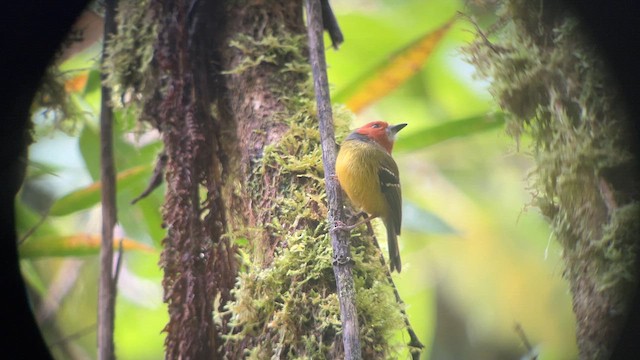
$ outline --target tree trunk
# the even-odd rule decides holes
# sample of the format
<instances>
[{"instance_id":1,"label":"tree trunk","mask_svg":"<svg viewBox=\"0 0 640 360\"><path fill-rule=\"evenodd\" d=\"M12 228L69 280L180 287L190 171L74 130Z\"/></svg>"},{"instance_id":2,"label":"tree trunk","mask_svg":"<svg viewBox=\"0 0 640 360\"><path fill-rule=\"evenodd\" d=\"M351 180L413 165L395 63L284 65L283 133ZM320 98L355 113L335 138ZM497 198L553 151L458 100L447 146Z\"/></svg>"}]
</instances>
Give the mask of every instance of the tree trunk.
<instances>
[{"instance_id":1,"label":"tree trunk","mask_svg":"<svg viewBox=\"0 0 640 360\"><path fill-rule=\"evenodd\" d=\"M214 323L214 314L223 310L224 305L230 300L237 270L235 258L236 248L223 235L228 230L226 205L222 190L229 178L227 153L223 149L225 123L212 114L211 106L218 94L215 39L220 23L221 6L212 2L168 1L157 0L151 3L151 8L156 12L158 20L158 40L155 50L155 60L163 85L162 92L145 105L146 116L152 118L161 131L167 157L166 174L167 190L164 208L164 222L168 232L160 261L165 273L163 284L170 317L166 329L166 357L170 359L222 358L222 334L227 332L227 318Z\"/></svg>"},{"instance_id":2,"label":"tree trunk","mask_svg":"<svg viewBox=\"0 0 640 360\"><path fill-rule=\"evenodd\" d=\"M343 358L339 305L332 266L333 254L327 230L327 212L321 149L301 1L291 0L206 1L122 0L120 6L128 6L119 20L118 37L110 42L112 58L106 65L112 87L119 90L115 100L119 101L123 93L133 91L143 110L141 116L161 131L167 157L166 174L167 189L164 217L167 233L161 260L165 275L163 283L170 316L165 343L167 358L325 358ZM371 235L352 236L351 242L363 357L369 359L394 357L389 340L405 326ZM346 136L351 115L340 109L334 109L337 136Z\"/></svg>"},{"instance_id":3,"label":"tree trunk","mask_svg":"<svg viewBox=\"0 0 640 360\"><path fill-rule=\"evenodd\" d=\"M233 319L234 333L227 343L226 358L237 358L242 354L257 358L344 358L340 310L332 264L333 255L327 228L327 210L321 148L301 2L290 0L269 1L268 6L258 0L230 4L226 11L226 37L220 50L224 89L216 107L220 117L235 125L233 134L228 137L237 139L235 151L230 151L238 176L227 192L233 194L230 204L240 219L229 236L238 242L248 238L247 255L242 263L246 270L240 274L234 300L229 307ZM394 357L389 341L392 335L405 326L386 276L386 269L379 261L380 254L368 235L351 237L358 313L361 326L360 334L363 358L372 359ZM351 115L339 109L333 109L338 137L345 137Z\"/></svg>"},{"instance_id":4,"label":"tree trunk","mask_svg":"<svg viewBox=\"0 0 640 360\"><path fill-rule=\"evenodd\" d=\"M562 245L566 276L573 296L573 307L577 322L577 342L581 359L608 359L618 338L637 282L638 261L636 237L639 231L640 205L637 198L637 170L631 147L630 131L624 126L629 122L619 95L596 48L585 39L584 30L573 15L558 2L542 1L506 0L501 5L504 10L497 29L501 40L491 44L484 35L468 49L471 59L481 74L492 79L492 90L502 108L512 115L507 130L517 138L525 130L534 138L534 155L536 162L534 203L550 221L555 236Z\"/></svg>"}]
</instances>

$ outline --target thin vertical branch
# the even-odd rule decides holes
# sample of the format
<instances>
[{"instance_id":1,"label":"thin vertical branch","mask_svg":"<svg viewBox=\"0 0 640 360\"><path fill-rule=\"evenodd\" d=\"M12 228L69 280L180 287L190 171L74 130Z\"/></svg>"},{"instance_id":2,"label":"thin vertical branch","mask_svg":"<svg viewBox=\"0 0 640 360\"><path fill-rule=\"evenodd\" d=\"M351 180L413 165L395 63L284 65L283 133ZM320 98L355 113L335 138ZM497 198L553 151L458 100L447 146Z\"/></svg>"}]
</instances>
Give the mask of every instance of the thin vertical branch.
<instances>
[{"instance_id":1,"label":"thin vertical branch","mask_svg":"<svg viewBox=\"0 0 640 360\"><path fill-rule=\"evenodd\" d=\"M342 207L343 202L341 190L334 176L337 148L335 140L324 50L321 5L319 0L305 0L307 12L310 59L313 73L323 157L324 171L328 205L328 219L330 228L334 229L336 221L345 222L346 220ZM330 231L331 239L334 255L333 269L336 279L337 292L339 299L342 325L343 329L344 358L349 360L362 358L359 334L359 328L355 300L355 289L352 271L353 261L350 254L348 233L341 231Z\"/></svg>"},{"instance_id":2,"label":"thin vertical branch","mask_svg":"<svg viewBox=\"0 0 640 360\"><path fill-rule=\"evenodd\" d=\"M98 359L107 360L115 358L113 337L115 310L115 285L112 273L113 261L113 234L116 221L116 192L115 169L113 154L113 113L110 103L110 89L103 83L102 88L100 123L100 131L101 145L100 149L101 165L102 199L102 237L100 257L100 271L98 309ZM115 31L115 14L116 0L105 0L104 42L106 50L106 42ZM106 57L106 51L103 51L102 62ZM103 81L106 75L102 73Z\"/></svg>"}]
</instances>

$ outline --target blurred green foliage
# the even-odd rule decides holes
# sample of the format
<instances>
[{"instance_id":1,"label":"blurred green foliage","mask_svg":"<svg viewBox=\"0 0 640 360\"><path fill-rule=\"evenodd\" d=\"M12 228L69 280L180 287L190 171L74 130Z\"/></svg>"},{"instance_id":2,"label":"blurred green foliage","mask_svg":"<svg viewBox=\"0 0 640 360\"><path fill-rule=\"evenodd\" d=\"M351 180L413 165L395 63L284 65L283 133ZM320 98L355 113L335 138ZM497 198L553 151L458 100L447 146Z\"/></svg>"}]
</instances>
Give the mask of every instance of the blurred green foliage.
<instances>
[{"instance_id":1,"label":"blurred green foliage","mask_svg":"<svg viewBox=\"0 0 640 360\"><path fill-rule=\"evenodd\" d=\"M532 162L502 130L503 117L482 83L473 79L473 68L463 60L459 48L472 41L474 28L467 22L458 20L419 73L383 99L363 111L353 126L381 118L392 123L406 122L410 125L399 134L395 156L400 168L405 206L405 222L400 240L404 271L394 277L414 328L426 348L423 359L460 358L486 359L517 358L528 353L513 326L518 322L542 359L575 359L574 320L558 246L541 214L526 208L530 200L527 177ZM137 126L133 112L118 108L115 139L117 173L141 169L118 187L118 234L155 248L156 253L125 251L116 309L116 348L118 359L155 359L163 357L163 328L167 321L166 306L162 303L161 272L157 261L163 235L161 211L164 187L132 206L130 202L146 188L153 164L161 146L158 136ZM68 94L83 115L70 135L57 132L46 134L36 128L37 141L32 147L28 178L16 204L19 235L25 235L46 216L45 220L24 243L41 238L100 232L100 212L96 193L68 211L46 213L64 206L65 198L86 192L99 178L99 144L97 127L100 98L97 58L101 47L95 46L62 64L60 70L86 72L88 80L83 90ZM332 2L346 39L339 51L328 50L329 77L333 93L340 92L408 43L443 24L458 11L468 12L462 1L444 0L423 1L337 0ZM44 336L56 358L94 358L98 256L71 254L67 256L21 260L22 268ZM33 114L36 127L48 126L41 108ZM481 14L480 23L491 22L492 14ZM398 340L407 343L406 333L397 333ZM526 149L528 138L521 139L521 148Z\"/></svg>"}]
</instances>

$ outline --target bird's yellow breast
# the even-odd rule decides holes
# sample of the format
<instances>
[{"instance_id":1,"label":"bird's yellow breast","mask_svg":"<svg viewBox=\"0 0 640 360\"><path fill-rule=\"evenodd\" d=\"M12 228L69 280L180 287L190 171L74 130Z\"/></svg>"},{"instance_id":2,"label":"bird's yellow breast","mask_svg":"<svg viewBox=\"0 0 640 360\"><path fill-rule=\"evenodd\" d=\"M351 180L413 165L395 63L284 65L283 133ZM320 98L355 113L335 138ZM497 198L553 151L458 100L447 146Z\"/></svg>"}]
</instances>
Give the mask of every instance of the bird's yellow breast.
<instances>
[{"instance_id":1,"label":"bird's yellow breast","mask_svg":"<svg viewBox=\"0 0 640 360\"><path fill-rule=\"evenodd\" d=\"M380 182L378 173L380 166L379 158L384 151L381 147L365 143L365 142L351 140L343 142L336 160L336 175L341 186L351 201L355 206L360 208L372 216L386 216L387 208L385 204L385 199L380 189Z\"/></svg>"}]
</instances>

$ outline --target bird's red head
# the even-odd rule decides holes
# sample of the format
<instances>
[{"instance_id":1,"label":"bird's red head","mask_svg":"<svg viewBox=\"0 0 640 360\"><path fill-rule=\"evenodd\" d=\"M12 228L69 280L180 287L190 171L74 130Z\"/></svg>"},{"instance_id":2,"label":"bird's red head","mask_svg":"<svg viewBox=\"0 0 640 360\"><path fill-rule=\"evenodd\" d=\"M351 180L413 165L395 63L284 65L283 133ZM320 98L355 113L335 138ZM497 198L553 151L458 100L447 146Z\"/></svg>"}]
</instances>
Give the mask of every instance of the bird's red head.
<instances>
[{"instance_id":1,"label":"bird's red head","mask_svg":"<svg viewBox=\"0 0 640 360\"><path fill-rule=\"evenodd\" d=\"M386 122L382 121L373 121L355 130L356 133L366 136L375 141L388 151L390 154L392 150L396 133L406 126L406 123L395 125L390 125Z\"/></svg>"}]
</instances>

